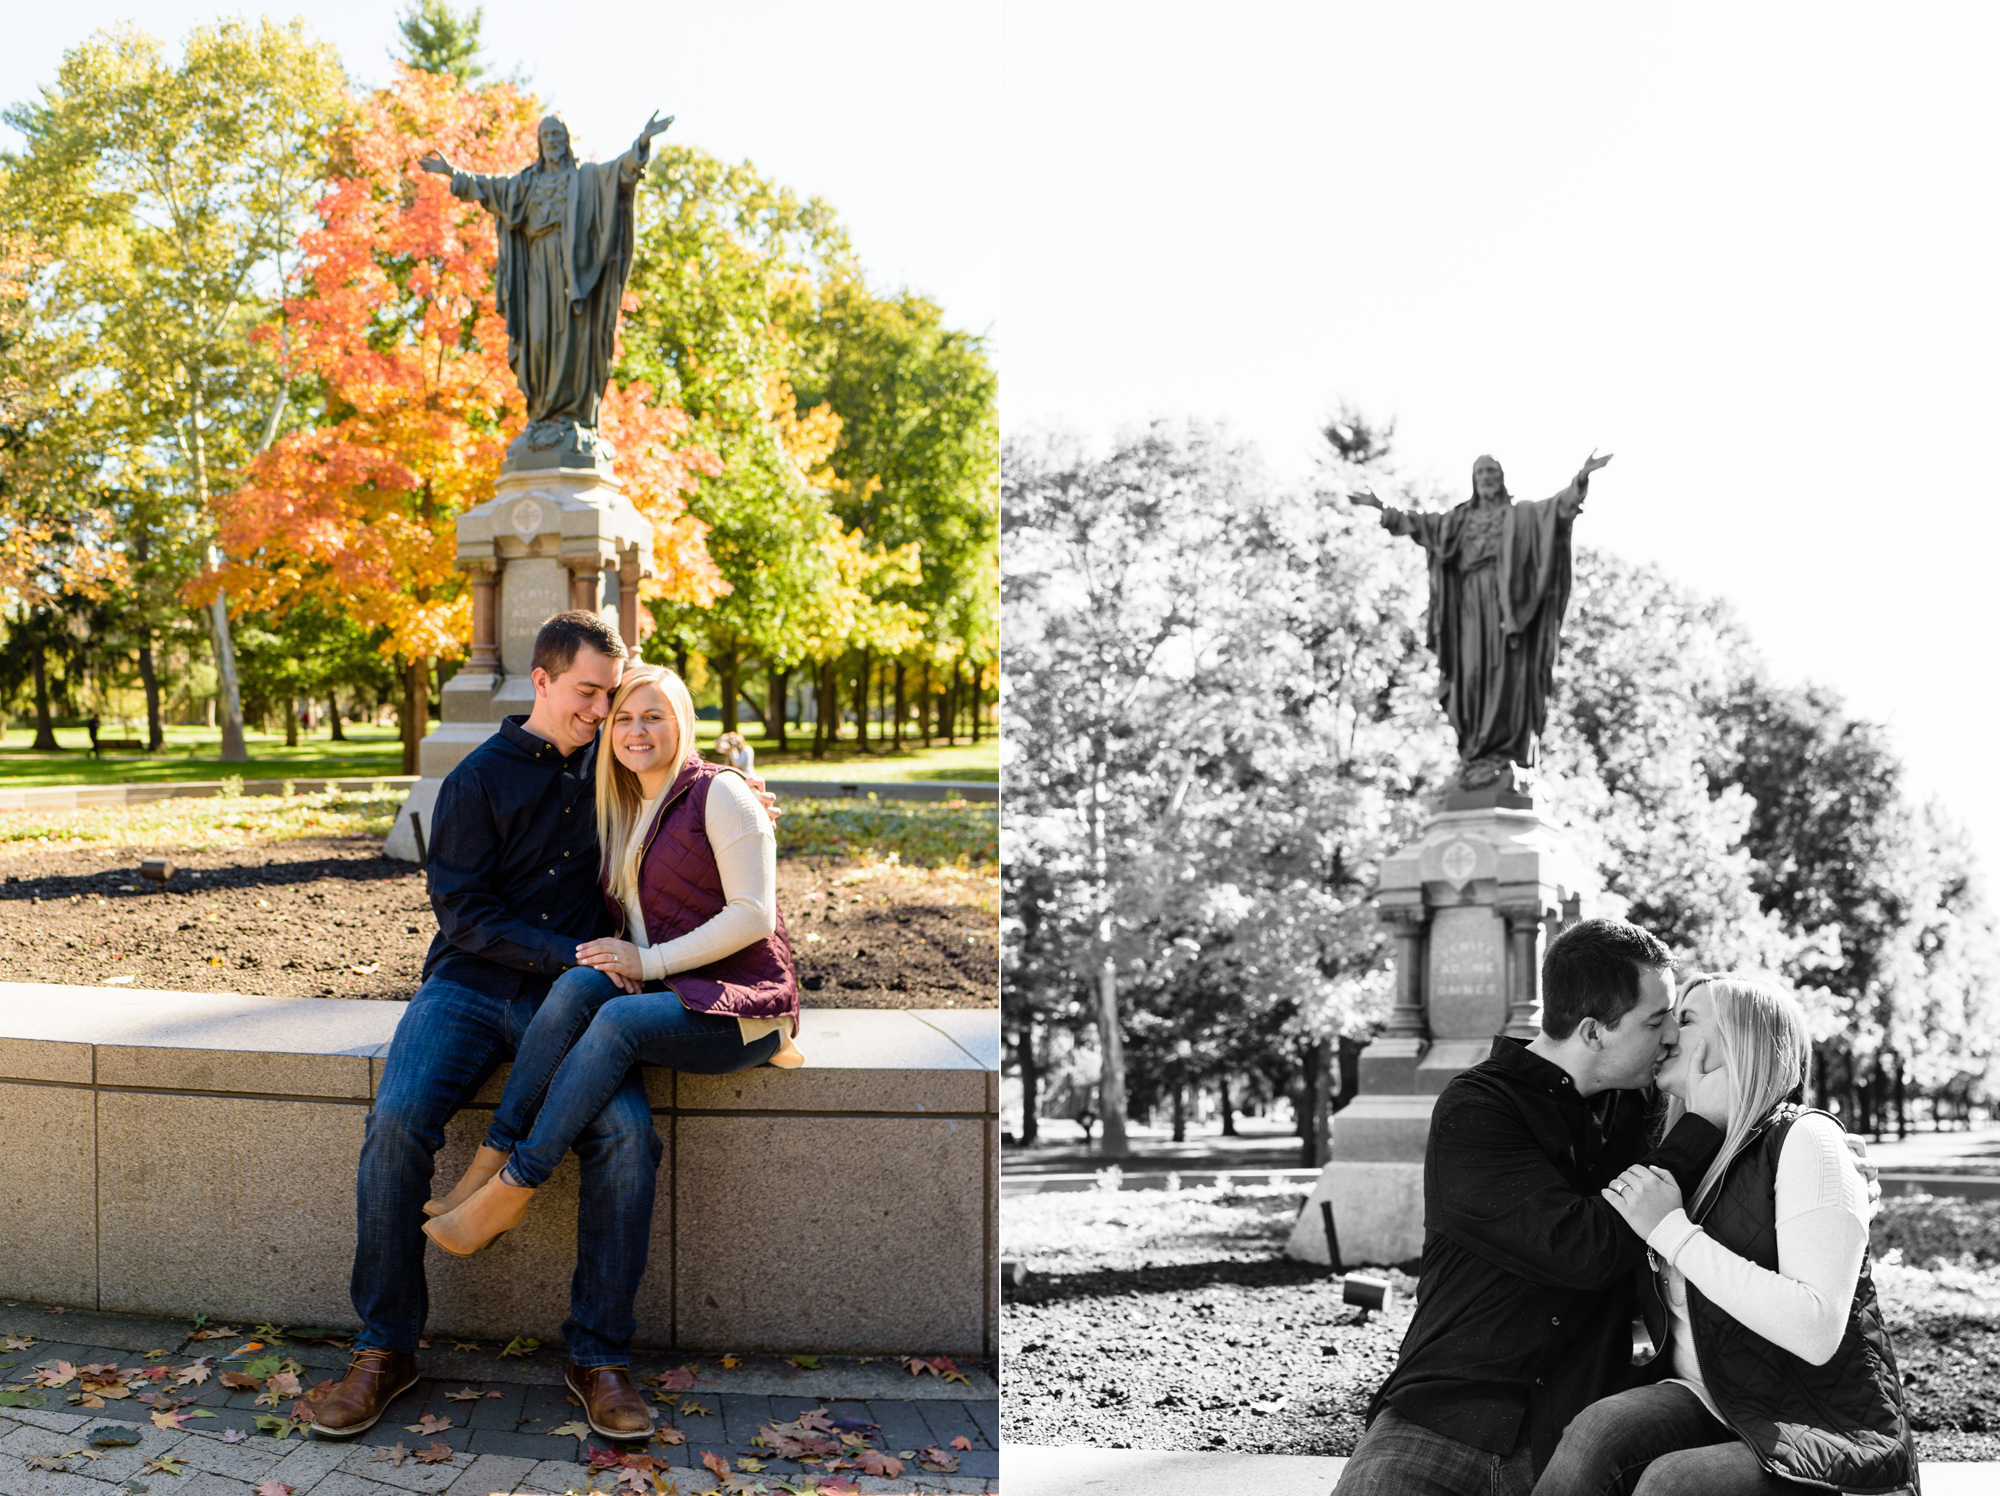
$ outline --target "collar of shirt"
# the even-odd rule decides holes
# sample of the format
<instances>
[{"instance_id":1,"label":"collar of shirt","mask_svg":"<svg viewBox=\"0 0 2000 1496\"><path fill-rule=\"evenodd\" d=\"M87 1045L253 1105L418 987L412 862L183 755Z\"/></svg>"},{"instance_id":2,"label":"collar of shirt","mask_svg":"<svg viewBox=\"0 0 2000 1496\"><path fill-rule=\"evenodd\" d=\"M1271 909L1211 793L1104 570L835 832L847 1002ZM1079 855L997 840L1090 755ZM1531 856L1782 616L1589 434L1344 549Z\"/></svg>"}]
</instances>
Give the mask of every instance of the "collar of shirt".
<instances>
[{"instance_id":1,"label":"collar of shirt","mask_svg":"<svg viewBox=\"0 0 2000 1496\"><path fill-rule=\"evenodd\" d=\"M586 766L596 742L565 756L555 744L526 729L527 715L504 716L498 729L500 736L533 761L558 768Z\"/></svg>"},{"instance_id":2,"label":"collar of shirt","mask_svg":"<svg viewBox=\"0 0 2000 1496\"><path fill-rule=\"evenodd\" d=\"M1587 1105L1587 1100L1578 1093L1573 1078L1561 1067L1531 1051L1527 1040L1500 1034L1493 1039L1490 1058L1512 1078L1558 1100L1574 1104Z\"/></svg>"}]
</instances>

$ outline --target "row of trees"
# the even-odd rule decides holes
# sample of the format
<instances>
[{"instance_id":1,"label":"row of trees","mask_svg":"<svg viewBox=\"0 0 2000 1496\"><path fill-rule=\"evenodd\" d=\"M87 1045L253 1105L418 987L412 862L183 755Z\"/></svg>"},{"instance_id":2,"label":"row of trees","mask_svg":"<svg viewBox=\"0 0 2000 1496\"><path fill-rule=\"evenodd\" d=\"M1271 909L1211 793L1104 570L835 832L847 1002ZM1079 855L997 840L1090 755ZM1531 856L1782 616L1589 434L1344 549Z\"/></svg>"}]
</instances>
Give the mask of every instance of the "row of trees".
<instances>
[{"instance_id":1,"label":"row of trees","mask_svg":"<svg viewBox=\"0 0 2000 1496\"><path fill-rule=\"evenodd\" d=\"M1363 483L1436 508L1440 495L1411 493L1390 471L1390 435L1350 411L1328 425L1322 481L1301 487L1271 483L1248 452L1209 429L1158 424L1097 457L1059 439L1011 443L1003 481L1005 681L1004 1015L1033 1120L1046 1036L1096 1030L1108 1151L1119 1151L1124 1109L1174 1103L1192 1086L1292 1095L1309 1142L1341 1064L1388 1011L1389 944L1369 900L1382 856L1414 835L1455 764L1422 634L1426 586L1420 555L1334 496ZM1639 921L1699 967L1768 970L1798 987L1814 1019L1818 1090L1867 1131L1914 1091L1962 1108L1983 1094L2000 1020L1990 996L2000 951L1966 838L1941 806L1913 802L1887 738L1825 690L1777 685L1726 608L1643 566L1582 548L1544 756L1552 815L1586 850L1603 886L1593 908Z\"/></svg>"},{"instance_id":2,"label":"row of trees","mask_svg":"<svg viewBox=\"0 0 2000 1496\"><path fill-rule=\"evenodd\" d=\"M202 671L224 729L224 757L241 758L243 712L304 697L399 695L410 772L437 681L470 640L470 595L453 566L455 516L485 498L523 415L494 301L495 236L490 218L415 164L434 148L476 170L514 171L533 158L538 101L478 62L478 17L426 0L403 19L407 59L388 88L362 93L302 24L225 22L192 31L177 61L136 27L101 33L66 55L55 84L6 115L27 146L0 161L0 595L8 644L0 705L32 692L40 742L52 747L51 712L84 676L129 672L144 684L150 744L160 746L167 704L191 682L161 680L163 661ZM832 208L689 147L663 149L639 193L637 262L604 422L627 492L654 523L660 576L646 587L650 658L706 661L730 728L753 671L779 705L801 671L819 693L821 733L894 687L898 738L913 699L926 738L995 681L997 382L982 339L946 328L941 307L914 293L876 294Z\"/></svg>"}]
</instances>

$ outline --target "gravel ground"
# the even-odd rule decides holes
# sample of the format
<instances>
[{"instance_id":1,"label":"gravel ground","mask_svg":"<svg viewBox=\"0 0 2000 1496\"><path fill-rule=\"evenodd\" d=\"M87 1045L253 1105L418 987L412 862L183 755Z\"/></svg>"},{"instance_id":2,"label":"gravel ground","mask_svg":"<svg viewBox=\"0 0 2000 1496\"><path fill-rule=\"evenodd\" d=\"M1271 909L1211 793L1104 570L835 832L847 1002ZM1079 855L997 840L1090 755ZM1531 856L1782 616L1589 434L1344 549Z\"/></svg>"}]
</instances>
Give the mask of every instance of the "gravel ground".
<instances>
[{"instance_id":1,"label":"gravel ground","mask_svg":"<svg viewBox=\"0 0 2000 1496\"><path fill-rule=\"evenodd\" d=\"M348 837L194 849L170 854L180 872L161 892L137 874L141 854L130 848L12 842L0 849L0 976L13 980L98 984L123 978L139 988L399 1000L412 995L436 924L419 873L381 855L379 838ZM779 902L795 945L805 1006L827 1008L998 1007L997 905L993 875L945 869L902 868L826 857L787 857L779 861Z\"/></svg>"},{"instance_id":2,"label":"gravel ground","mask_svg":"<svg viewBox=\"0 0 2000 1496\"><path fill-rule=\"evenodd\" d=\"M1023 1260L1030 1276L1002 1308L1003 1435L1025 1443L1327 1455L1351 1454L1368 1399L1391 1369L1414 1307L1412 1277L1395 1269L1365 1269L1388 1278L1397 1294L1388 1312L1362 1320L1321 1269L1279 1255L1300 1197L1290 1190L1040 1194L1009 1199L1003 1219L1003 1254ZM1876 1273L1908 1394L1921 1459L2000 1459L2000 1268L1972 1264L1905 1267L1891 1257Z\"/></svg>"}]
</instances>

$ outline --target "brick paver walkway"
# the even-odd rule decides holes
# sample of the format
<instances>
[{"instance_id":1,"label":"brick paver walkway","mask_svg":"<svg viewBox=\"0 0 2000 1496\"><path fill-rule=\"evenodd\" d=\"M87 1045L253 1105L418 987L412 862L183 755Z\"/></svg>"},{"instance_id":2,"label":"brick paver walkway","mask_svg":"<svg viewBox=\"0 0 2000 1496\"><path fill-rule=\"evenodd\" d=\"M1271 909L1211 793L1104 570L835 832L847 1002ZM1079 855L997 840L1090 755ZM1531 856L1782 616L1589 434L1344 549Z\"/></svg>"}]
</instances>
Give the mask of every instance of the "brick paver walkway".
<instances>
[{"instance_id":1,"label":"brick paver walkway","mask_svg":"<svg viewBox=\"0 0 2000 1496\"><path fill-rule=\"evenodd\" d=\"M461 1350L445 1342L419 1352L420 1382L393 1403L379 1424L355 1439L337 1441L298 1431L281 1439L255 1422L288 1412L289 1396L259 1406L257 1391L224 1387L213 1372L239 1370L273 1354L298 1362L302 1385L340 1375L347 1358L339 1346L286 1339L245 1353L255 1334L194 1341L189 1322L77 1311L54 1316L35 1304L0 1306L0 1345L24 1336L33 1343L0 1353L1 1396L18 1406L0 1406L0 1496L243 1496L271 1479L292 1488L292 1496L455 1496L612 1490L621 1472L590 1468L593 1449L600 1459L642 1452L661 1462L659 1490L687 1495L729 1488L702 1463L710 1453L738 1474L737 1490L808 1492L828 1475L752 1443L763 1428L823 1409L832 1425L905 1462L893 1480L844 1469L837 1476L868 1492L990 1492L998 1490L997 1392L985 1368L967 1366L967 1383L912 1377L894 1361L825 1357L811 1371L768 1356L750 1356L728 1369L716 1357L666 1353L634 1356L635 1376L692 1367L690 1387L654 1393L660 1429L678 1431L686 1442L629 1445L553 1432L582 1414L563 1382L561 1348L544 1348L528 1361L499 1358L497 1345ZM85 1406L81 1374L54 1387L35 1386L38 1370L60 1376L68 1368L115 1367L119 1373L168 1367L155 1381L128 1376L118 1386L137 1390ZM174 1386L177 1371L203 1355L212 1358L208 1380ZM152 1418L160 1400L177 1404L186 1428L160 1428ZM919 1462L926 1449L956 1460L955 1473L925 1472ZM426 1465L411 1456L436 1442L451 1453ZM427 1418L450 1423L434 1435L412 1431ZM474 1400L446 1396L468 1390L483 1394ZM136 1431L135 1445L111 1442ZM765 1466L744 1472L744 1456Z\"/></svg>"}]
</instances>

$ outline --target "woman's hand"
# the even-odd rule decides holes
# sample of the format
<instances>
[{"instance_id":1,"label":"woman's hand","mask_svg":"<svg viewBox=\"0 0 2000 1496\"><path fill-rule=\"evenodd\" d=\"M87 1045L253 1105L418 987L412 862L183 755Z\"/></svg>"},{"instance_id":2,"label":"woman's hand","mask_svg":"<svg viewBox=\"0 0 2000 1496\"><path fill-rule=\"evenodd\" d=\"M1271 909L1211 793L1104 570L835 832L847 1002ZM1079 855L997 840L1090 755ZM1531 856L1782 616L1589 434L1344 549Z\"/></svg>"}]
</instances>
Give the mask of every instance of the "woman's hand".
<instances>
[{"instance_id":1,"label":"woman's hand","mask_svg":"<svg viewBox=\"0 0 2000 1496\"><path fill-rule=\"evenodd\" d=\"M1719 1128L1727 1128L1732 1098L1727 1069L1719 1063L1704 1073L1696 1069L1707 1056L1696 1056L1690 1068L1693 1072L1688 1080L1686 1102L1688 1110L1704 1118Z\"/></svg>"},{"instance_id":2,"label":"woman's hand","mask_svg":"<svg viewBox=\"0 0 2000 1496\"><path fill-rule=\"evenodd\" d=\"M771 822L775 824L782 812L774 794L767 790L764 780L759 776L745 773L745 778L755 799L762 805Z\"/></svg>"},{"instance_id":3,"label":"woman's hand","mask_svg":"<svg viewBox=\"0 0 2000 1496\"><path fill-rule=\"evenodd\" d=\"M1601 1193L1643 1242L1670 1213L1684 1207L1680 1187L1670 1174L1656 1167L1636 1165L1629 1168Z\"/></svg>"},{"instance_id":4,"label":"woman's hand","mask_svg":"<svg viewBox=\"0 0 2000 1496\"><path fill-rule=\"evenodd\" d=\"M637 947L629 941L612 938L602 938L577 946L577 960L579 965L592 967L610 977L621 990L629 993L639 991L642 979L641 961Z\"/></svg>"}]
</instances>

